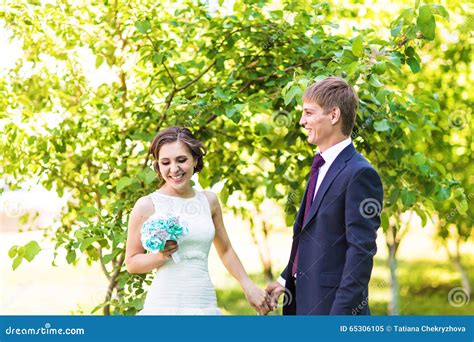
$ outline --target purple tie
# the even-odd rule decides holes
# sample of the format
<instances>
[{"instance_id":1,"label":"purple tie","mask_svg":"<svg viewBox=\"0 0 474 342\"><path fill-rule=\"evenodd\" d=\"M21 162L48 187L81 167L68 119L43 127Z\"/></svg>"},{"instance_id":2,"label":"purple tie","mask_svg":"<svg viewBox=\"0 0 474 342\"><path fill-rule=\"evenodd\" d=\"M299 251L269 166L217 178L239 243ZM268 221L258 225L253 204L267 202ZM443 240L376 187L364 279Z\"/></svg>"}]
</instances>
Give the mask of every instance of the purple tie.
<instances>
[{"instance_id":1,"label":"purple tie","mask_svg":"<svg viewBox=\"0 0 474 342\"><path fill-rule=\"evenodd\" d=\"M316 185L319 171L319 169L325 162L323 158L320 153L317 153L313 160L308 188L306 199L304 212L303 219L303 224L301 228L302 230L304 225L309 214L315 192ZM293 276L297 272L299 249L299 243L298 245L294 261L292 267L292 271L291 275Z\"/></svg>"}]
</instances>

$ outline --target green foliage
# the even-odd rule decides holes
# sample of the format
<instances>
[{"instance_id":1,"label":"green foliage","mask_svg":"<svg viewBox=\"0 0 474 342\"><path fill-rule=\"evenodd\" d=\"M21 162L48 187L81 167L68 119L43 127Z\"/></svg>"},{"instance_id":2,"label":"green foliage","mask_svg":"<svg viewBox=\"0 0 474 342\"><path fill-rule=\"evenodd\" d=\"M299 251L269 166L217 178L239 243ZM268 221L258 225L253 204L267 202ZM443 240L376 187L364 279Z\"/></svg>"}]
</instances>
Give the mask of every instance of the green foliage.
<instances>
[{"instance_id":1,"label":"green foliage","mask_svg":"<svg viewBox=\"0 0 474 342\"><path fill-rule=\"evenodd\" d=\"M39 245L36 241L31 241L23 246L12 246L8 252L8 256L13 259L12 267L14 271L21 263L24 259L31 262L37 254L41 251L41 247Z\"/></svg>"}]
</instances>

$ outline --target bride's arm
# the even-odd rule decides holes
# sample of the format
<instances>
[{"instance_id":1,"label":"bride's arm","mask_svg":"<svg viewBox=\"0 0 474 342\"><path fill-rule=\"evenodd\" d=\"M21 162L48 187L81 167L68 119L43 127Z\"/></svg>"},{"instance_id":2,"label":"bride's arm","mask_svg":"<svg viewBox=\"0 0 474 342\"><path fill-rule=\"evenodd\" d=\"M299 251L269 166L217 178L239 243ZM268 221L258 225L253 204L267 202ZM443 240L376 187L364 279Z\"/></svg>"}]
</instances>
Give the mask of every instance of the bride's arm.
<instances>
[{"instance_id":1,"label":"bride's arm","mask_svg":"<svg viewBox=\"0 0 474 342\"><path fill-rule=\"evenodd\" d=\"M261 314L266 314L271 309L267 303L266 292L255 285L248 276L240 260L232 246L228 236L224 225L221 207L218 198L214 193L206 191L205 194L210 204L215 231L214 245L221 260L228 271L240 284L245 293L248 300L253 307Z\"/></svg>"},{"instance_id":2,"label":"bride's arm","mask_svg":"<svg viewBox=\"0 0 474 342\"><path fill-rule=\"evenodd\" d=\"M141 228L146 219L154 213L153 203L149 197L141 197L136 203L129 217L128 232L126 247L126 253L125 260L127 271L132 274L138 274L147 273L161 266L169 259L169 255L177 250L177 244L174 242L167 242L166 246L164 251L156 254L145 254L145 251L141 243Z\"/></svg>"}]
</instances>

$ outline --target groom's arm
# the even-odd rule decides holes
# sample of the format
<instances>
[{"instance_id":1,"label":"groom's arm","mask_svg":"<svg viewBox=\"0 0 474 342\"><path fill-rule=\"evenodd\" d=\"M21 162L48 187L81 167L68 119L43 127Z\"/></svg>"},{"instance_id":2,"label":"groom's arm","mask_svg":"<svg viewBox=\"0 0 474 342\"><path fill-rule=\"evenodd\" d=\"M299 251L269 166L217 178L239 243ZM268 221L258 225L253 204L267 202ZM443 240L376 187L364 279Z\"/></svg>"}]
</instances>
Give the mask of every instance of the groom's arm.
<instances>
[{"instance_id":1,"label":"groom's arm","mask_svg":"<svg viewBox=\"0 0 474 342\"><path fill-rule=\"evenodd\" d=\"M345 263L340 285L337 290L330 314L335 315L351 315L354 308L366 301L363 297L363 291L368 286L373 266L373 257L376 252L376 231L380 225L380 211L382 206L383 196L383 190L380 178L376 171L371 166L358 171L350 181L346 193L345 203L346 207L345 216L345 221L346 231L345 235L348 246Z\"/></svg>"}]
</instances>

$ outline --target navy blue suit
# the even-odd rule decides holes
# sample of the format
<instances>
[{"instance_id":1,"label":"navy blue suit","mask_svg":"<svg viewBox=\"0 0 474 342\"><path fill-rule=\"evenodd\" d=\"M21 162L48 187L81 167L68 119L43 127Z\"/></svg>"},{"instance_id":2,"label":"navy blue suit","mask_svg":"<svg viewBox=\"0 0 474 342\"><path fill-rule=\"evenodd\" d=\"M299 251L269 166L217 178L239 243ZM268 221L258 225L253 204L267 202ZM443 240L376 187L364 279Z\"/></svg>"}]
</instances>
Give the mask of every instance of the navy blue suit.
<instances>
[{"instance_id":1,"label":"navy blue suit","mask_svg":"<svg viewBox=\"0 0 474 342\"><path fill-rule=\"evenodd\" d=\"M331 165L317 192L304 226L303 224L304 204L306 200L307 188L295 222L293 241L289 262L282 275L286 282L285 300L283 310L283 315L370 315L368 304L368 286L373 266L373 257L376 252L376 231L380 225L380 214L383 198L383 190L380 177L370 163L356 151L351 142L337 157ZM298 244L299 244L298 271L295 282L291 272Z\"/></svg>"}]
</instances>

